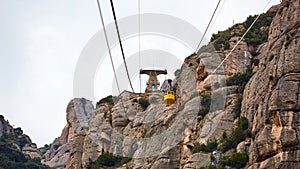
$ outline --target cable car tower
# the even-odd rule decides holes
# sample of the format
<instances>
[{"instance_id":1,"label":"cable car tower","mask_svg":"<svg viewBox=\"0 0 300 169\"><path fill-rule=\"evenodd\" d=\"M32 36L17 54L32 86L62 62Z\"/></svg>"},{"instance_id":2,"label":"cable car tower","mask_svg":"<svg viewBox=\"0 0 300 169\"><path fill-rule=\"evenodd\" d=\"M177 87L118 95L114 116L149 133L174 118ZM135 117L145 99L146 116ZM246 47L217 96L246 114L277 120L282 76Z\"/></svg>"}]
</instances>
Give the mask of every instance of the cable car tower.
<instances>
[{"instance_id":1,"label":"cable car tower","mask_svg":"<svg viewBox=\"0 0 300 169\"><path fill-rule=\"evenodd\" d=\"M148 93L152 91L154 91L158 90L158 88L160 84L157 78L158 75L162 74L167 75L167 70L153 70L155 69L149 70L145 70L141 69L140 72L140 74L146 74L150 77L149 78L146 84L147 86L145 92Z\"/></svg>"}]
</instances>

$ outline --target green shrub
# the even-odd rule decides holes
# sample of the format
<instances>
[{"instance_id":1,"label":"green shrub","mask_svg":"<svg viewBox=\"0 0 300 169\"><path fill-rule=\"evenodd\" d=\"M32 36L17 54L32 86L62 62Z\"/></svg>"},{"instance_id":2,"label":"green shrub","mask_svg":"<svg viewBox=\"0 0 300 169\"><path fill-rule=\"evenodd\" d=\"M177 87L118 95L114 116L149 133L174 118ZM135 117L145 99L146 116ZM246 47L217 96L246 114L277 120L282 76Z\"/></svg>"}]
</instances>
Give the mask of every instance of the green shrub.
<instances>
[{"instance_id":1,"label":"green shrub","mask_svg":"<svg viewBox=\"0 0 300 169\"><path fill-rule=\"evenodd\" d=\"M212 165L211 164L206 167L200 167L200 169L225 169L225 166L222 164L220 164Z\"/></svg>"},{"instance_id":2,"label":"green shrub","mask_svg":"<svg viewBox=\"0 0 300 169\"><path fill-rule=\"evenodd\" d=\"M269 30L267 29L260 29L263 27L269 27L275 15L275 13L268 12L261 15L257 21L249 31L245 37L245 41L246 41L248 45L250 45L254 47L256 47L265 42L267 42L268 38L268 34ZM247 29L248 29L256 18L258 16L256 15L252 16L249 16L247 19L243 24L246 30Z\"/></svg>"},{"instance_id":3,"label":"green shrub","mask_svg":"<svg viewBox=\"0 0 300 169\"><path fill-rule=\"evenodd\" d=\"M208 142L207 145L203 144L195 144L193 151L193 153L198 153L202 151L203 152L212 152L216 150L218 145L216 141L211 141L213 142Z\"/></svg>"},{"instance_id":4,"label":"green shrub","mask_svg":"<svg viewBox=\"0 0 300 169\"><path fill-rule=\"evenodd\" d=\"M114 103L114 97L111 95L108 96L104 98L102 98L99 102L98 101L96 105L98 106L103 103Z\"/></svg>"},{"instance_id":5,"label":"green shrub","mask_svg":"<svg viewBox=\"0 0 300 169\"><path fill-rule=\"evenodd\" d=\"M6 134L1 137L0 138L0 167L4 168L23 169L46 169L50 168L40 163L40 159L34 158L36 159L31 159L29 156L25 155L13 145L16 144L20 144L21 141L22 143L22 138L25 138L24 136L19 138L12 134Z\"/></svg>"},{"instance_id":6,"label":"green shrub","mask_svg":"<svg viewBox=\"0 0 300 169\"><path fill-rule=\"evenodd\" d=\"M256 19L257 15L253 15L255 16L249 16L244 23L240 24L237 24L228 29L224 31L220 31L216 34L213 34L210 40L210 44L202 46L198 52L198 54L205 52L212 52L216 50L220 51L221 50L228 50L230 47L229 40L233 37L242 37L243 35L253 22ZM267 12L267 13L262 14L257 21L245 36L244 41L246 41L248 45L250 45L255 48L256 48L260 45L268 40L268 35L269 29L267 28L271 25L272 20L276 13ZM233 33L232 31L233 29L237 29L242 25L244 28L238 31ZM257 53L251 52L252 56L256 56L259 54Z\"/></svg>"},{"instance_id":7,"label":"green shrub","mask_svg":"<svg viewBox=\"0 0 300 169\"><path fill-rule=\"evenodd\" d=\"M114 168L122 165L130 161L131 159L132 158L118 156L108 152L102 152L102 154L98 157L96 161L92 162L93 161L90 161L87 167L87 169L97 169L103 167L114 167Z\"/></svg>"},{"instance_id":8,"label":"green shrub","mask_svg":"<svg viewBox=\"0 0 300 169\"><path fill-rule=\"evenodd\" d=\"M239 94L237 98L237 100L234 105L233 107L233 111L232 111L234 114L234 118L236 118L240 116L242 103L243 95L241 94Z\"/></svg>"},{"instance_id":9,"label":"green shrub","mask_svg":"<svg viewBox=\"0 0 300 169\"><path fill-rule=\"evenodd\" d=\"M248 129L249 125L248 119L244 117L241 117L238 122L238 125L237 130L241 130L244 131Z\"/></svg>"},{"instance_id":10,"label":"green shrub","mask_svg":"<svg viewBox=\"0 0 300 169\"><path fill-rule=\"evenodd\" d=\"M145 111L150 104L148 100L149 99L141 98L138 100L138 102Z\"/></svg>"},{"instance_id":11,"label":"green shrub","mask_svg":"<svg viewBox=\"0 0 300 169\"><path fill-rule=\"evenodd\" d=\"M245 153L236 153L236 152L231 155L226 156L222 156L221 161L222 164L228 166L239 169L239 168L243 168L247 163L249 159L248 160L248 155Z\"/></svg>"},{"instance_id":12,"label":"green shrub","mask_svg":"<svg viewBox=\"0 0 300 169\"><path fill-rule=\"evenodd\" d=\"M216 34L213 34L210 41L212 42L212 44L216 50L219 50L217 51L224 49L224 50L228 50L230 47L229 41L232 36L231 34L231 30L229 29L228 29L224 31L220 31Z\"/></svg>"},{"instance_id":13,"label":"green shrub","mask_svg":"<svg viewBox=\"0 0 300 169\"><path fill-rule=\"evenodd\" d=\"M246 84L247 84L247 83L250 79L252 75L252 73L251 75L248 71L247 73L241 73L243 74L239 73L235 74L227 79L226 82L227 86L234 86L232 85L242 86Z\"/></svg>"},{"instance_id":14,"label":"green shrub","mask_svg":"<svg viewBox=\"0 0 300 169\"><path fill-rule=\"evenodd\" d=\"M29 140L27 140L27 138L23 136L19 137L18 136L17 143L22 149L27 143L28 145L30 143Z\"/></svg>"},{"instance_id":15,"label":"green shrub","mask_svg":"<svg viewBox=\"0 0 300 169\"><path fill-rule=\"evenodd\" d=\"M201 93L201 107L198 113L198 116L203 116L203 117L209 112L211 103L211 95L207 93Z\"/></svg>"},{"instance_id":16,"label":"green shrub","mask_svg":"<svg viewBox=\"0 0 300 169\"><path fill-rule=\"evenodd\" d=\"M246 139L246 137L251 137L251 134L249 130L248 129L249 126L247 118L243 117L241 117L238 122L238 126L237 127L229 137L222 140L222 144L221 148L222 152L225 152L231 149L236 148L238 144Z\"/></svg>"},{"instance_id":17,"label":"green shrub","mask_svg":"<svg viewBox=\"0 0 300 169\"><path fill-rule=\"evenodd\" d=\"M223 140L228 138L227 133L224 131L222 135L222 138Z\"/></svg>"}]
</instances>

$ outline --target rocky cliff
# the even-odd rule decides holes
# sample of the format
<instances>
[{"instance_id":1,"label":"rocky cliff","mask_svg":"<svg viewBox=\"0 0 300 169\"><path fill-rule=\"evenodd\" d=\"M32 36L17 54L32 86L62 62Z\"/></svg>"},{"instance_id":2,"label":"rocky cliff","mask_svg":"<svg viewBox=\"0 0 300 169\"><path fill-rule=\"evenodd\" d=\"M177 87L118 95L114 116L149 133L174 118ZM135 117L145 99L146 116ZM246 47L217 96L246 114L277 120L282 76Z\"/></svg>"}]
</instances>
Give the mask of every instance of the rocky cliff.
<instances>
[{"instance_id":1,"label":"rocky cliff","mask_svg":"<svg viewBox=\"0 0 300 169\"><path fill-rule=\"evenodd\" d=\"M42 163L46 164L52 168L65 168L70 155L71 150L74 138L77 138L74 135L81 132L82 130L86 130L88 127L88 122L89 118L93 113L94 109L93 104L89 101L83 98L79 98L77 99L73 99L68 105L66 111L66 116L67 124L64 128L62 132L60 137L56 138L51 144L49 148L45 154Z\"/></svg>"},{"instance_id":2,"label":"rocky cliff","mask_svg":"<svg viewBox=\"0 0 300 169\"><path fill-rule=\"evenodd\" d=\"M257 70L247 85L245 90L242 109L242 115L248 118L251 123L251 130L253 137L250 142L249 153L249 168L300 168L299 125L300 101L300 39L300 1L291 1L285 0L277 9L276 14L270 27L268 43L263 44L261 54L258 56L259 62Z\"/></svg>"},{"instance_id":3,"label":"rocky cliff","mask_svg":"<svg viewBox=\"0 0 300 169\"><path fill-rule=\"evenodd\" d=\"M50 149L46 152L44 163L55 168L97 168L101 167L145 169L178 168L188 169L197 168L300 168L299 153L299 127L300 59L299 33L300 25L300 0L285 0L280 4L273 7L265 14L261 16L257 23L224 64L224 69L216 69L225 57L236 44L243 33L251 24L256 16L251 16L243 24L237 24L225 31L220 32L212 37L210 44L201 48L198 54L193 54L186 58L181 68L175 72L176 78L173 83L176 89L176 103L168 107L164 104L163 93L158 91L147 94L136 94L125 91L117 97L108 97L98 102L97 106L94 110L91 102L84 99L75 99L70 102L67 109L67 124L60 137L53 142Z\"/></svg>"},{"instance_id":4,"label":"rocky cliff","mask_svg":"<svg viewBox=\"0 0 300 169\"><path fill-rule=\"evenodd\" d=\"M8 121L7 122L1 114L0 116L0 168L37 168L35 167L42 168L49 168L45 166L43 166L40 162L41 157L42 159L42 154L40 150L37 148L36 144L32 142L29 136L25 135L20 127L14 128L10 125Z\"/></svg>"}]
</instances>

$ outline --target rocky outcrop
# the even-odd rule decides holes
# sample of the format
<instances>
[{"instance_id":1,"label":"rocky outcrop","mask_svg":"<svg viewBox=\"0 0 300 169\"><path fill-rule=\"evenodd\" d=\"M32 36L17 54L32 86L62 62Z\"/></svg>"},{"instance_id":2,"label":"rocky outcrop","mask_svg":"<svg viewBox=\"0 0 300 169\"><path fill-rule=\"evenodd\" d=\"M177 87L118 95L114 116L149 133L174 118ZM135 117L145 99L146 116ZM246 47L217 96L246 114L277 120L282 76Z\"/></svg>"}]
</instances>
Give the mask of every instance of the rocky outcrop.
<instances>
[{"instance_id":1,"label":"rocky outcrop","mask_svg":"<svg viewBox=\"0 0 300 169\"><path fill-rule=\"evenodd\" d=\"M69 169L81 169L83 167L82 164L82 155L84 150L83 149L84 140L85 136L86 136L85 131L81 131L81 132L75 135L73 139L72 146L70 154L70 159L69 157L68 162L66 168Z\"/></svg>"},{"instance_id":2,"label":"rocky outcrop","mask_svg":"<svg viewBox=\"0 0 300 169\"><path fill-rule=\"evenodd\" d=\"M23 133L22 129L20 127L16 128L14 128L10 125L8 121L7 122L1 114L0 116L0 137L2 137L4 135L9 136L7 139L10 141L8 142L13 142L14 147L20 151L24 154L28 155L31 159L40 159L42 158L42 154L35 143L33 143L28 135L24 134Z\"/></svg>"},{"instance_id":3,"label":"rocky outcrop","mask_svg":"<svg viewBox=\"0 0 300 169\"><path fill-rule=\"evenodd\" d=\"M79 133L84 130L88 130L88 123L89 119L94 113L94 108L92 102L87 100L83 98L75 98L68 104L66 112L67 124L64 128L60 137L56 138L51 145L49 150L44 154L45 158L41 161L45 164L53 168L65 168L69 159L70 154L72 149L73 139L77 133Z\"/></svg>"},{"instance_id":4,"label":"rocky outcrop","mask_svg":"<svg viewBox=\"0 0 300 169\"><path fill-rule=\"evenodd\" d=\"M239 40L241 31L246 29L242 24L235 25L231 30L228 50L214 51L205 52L187 57L173 82L176 89L176 103L167 107L163 100L163 93L158 91L146 94L136 94L125 91L118 96L114 103L99 102L95 111L87 101L74 100L68 105L67 114L68 123L64 129L61 136L53 144L51 150L47 152L46 160L52 167L61 168L64 163L66 168L86 168L90 160L95 161L102 152L109 152L119 156L130 157L130 161L116 168L122 169L129 168L137 169L182 168L186 169L204 167L219 161L223 155L230 155L234 152L249 154L249 161L245 168L299 168L299 118L300 74L299 17L299 1L284 0L282 4L272 7L269 11L277 13L270 27L261 27L263 31L269 30L268 41L255 47L249 45L245 40L239 44L224 63L224 69L218 67L221 62L229 53ZM241 116L245 117L249 120L252 137L248 134L245 139L224 153L218 152L218 160L212 162L212 154L201 151L194 151L196 146L214 141L221 147L225 138L230 136L237 126L240 115L235 112L243 95ZM251 65L253 70L253 76L248 83L242 95L243 86L226 86L226 79L237 73L251 73ZM147 102L151 103L148 107L141 104ZM257 56L252 56L254 49L256 54L261 53ZM54 166L55 161L60 166ZM205 99L210 100L208 105ZM76 112L80 112L75 117Z\"/></svg>"},{"instance_id":5,"label":"rocky outcrop","mask_svg":"<svg viewBox=\"0 0 300 169\"><path fill-rule=\"evenodd\" d=\"M164 104L162 92L153 92L149 94L138 95L128 92L124 92L119 96L118 100L114 105L106 104L100 104L89 119L88 128L89 129L76 134L73 138L73 144L67 168L77 167L81 166L85 168L90 160L95 161L102 151L107 151L117 155L132 158L132 160L123 167L132 168L150 168L154 169L165 168L187 168L198 165L202 166L206 166L210 164L210 153L200 154L205 160L196 158L198 154L192 156L192 150L195 143L206 142L220 138L224 132L230 134L233 129L234 116L232 112L232 103L235 102L236 97L234 93L237 87L229 87L221 86L212 88L212 103L209 114L202 116L206 120L199 121L199 117L198 113L201 107L201 99L197 86L198 82L197 78L201 76L196 72L206 66L204 70L199 72L207 72L211 73L217 65L217 62L210 63L208 57L193 55L186 59L176 80L177 96L177 102L171 106L168 107ZM202 77L202 80L206 80L205 85L210 85L225 80L225 75L210 75ZM139 103L139 100L148 100L150 105L144 110ZM213 55L217 56L217 52ZM210 76L210 80L206 79Z\"/></svg>"},{"instance_id":6,"label":"rocky outcrop","mask_svg":"<svg viewBox=\"0 0 300 169\"><path fill-rule=\"evenodd\" d=\"M1 114L0 117L0 137L4 135L2 134L9 134L13 132L13 127L10 125L9 124L7 120L6 122L4 118Z\"/></svg>"},{"instance_id":7,"label":"rocky outcrop","mask_svg":"<svg viewBox=\"0 0 300 169\"><path fill-rule=\"evenodd\" d=\"M211 162L210 157L210 153L194 153L196 154L192 154L187 161L183 168L184 169L192 169L197 168L204 167L208 166Z\"/></svg>"},{"instance_id":8,"label":"rocky outcrop","mask_svg":"<svg viewBox=\"0 0 300 169\"><path fill-rule=\"evenodd\" d=\"M23 153L30 156L33 159L38 158L36 159L41 159L42 157L42 155L39 149L38 149L36 144L32 143L31 142L30 138L27 136L26 136L29 141L30 139L29 143L24 145L24 147L22 147L22 153Z\"/></svg>"},{"instance_id":9,"label":"rocky outcrop","mask_svg":"<svg viewBox=\"0 0 300 169\"><path fill-rule=\"evenodd\" d=\"M73 136L76 133L80 132L80 131L88 128L88 123L89 117L93 114L94 110L94 108L92 102L87 100L83 98L79 99L80 98L75 98L77 99L74 99L68 104L66 112L67 116L67 124L63 130L61 135L60 138L60 144L64 144L68 142Z\"/></svg>"},{"instance_id":10,"label":"rocky outcrop","mask_svg":"<svg viewBox=\"0 0 300 169\"><path fill-rule=\"evenodd\" d=\"M300 16L300 1L284 0L281 5L276 7L277 11L270 28L268 43L264 45L265 50L260 54L259 66L256 72L247 85L244 95L242 108L243 116L247 117L251 123L252 134L256 137L252 139L249 151L249 168L300 168L299 153L300 148L299 145L299 129L300 97L300 42L300 24L299 20Z\"/></svg>"},{"instance_id":11,"label":"rocky outcrop","mask_svg":"<svg viewBox=\"0 0 300 169\"><path fill-rule=\"evenodd\" d=\"M234 46L238 43L237 47L236 48L228 58L225 62L224 66L225 74L228 77L234 74L240 73L242 72L246 72L247 68L249 67L251 63L250 61L252 57L251 53L250 52L252 48L244 41L241 41L239 44L238 42L241 37L237 36L233 36L229 41L230 45L230 49L234 48ZM238 29L241 30L241 28Z\"/></svg>"}]
</instances>

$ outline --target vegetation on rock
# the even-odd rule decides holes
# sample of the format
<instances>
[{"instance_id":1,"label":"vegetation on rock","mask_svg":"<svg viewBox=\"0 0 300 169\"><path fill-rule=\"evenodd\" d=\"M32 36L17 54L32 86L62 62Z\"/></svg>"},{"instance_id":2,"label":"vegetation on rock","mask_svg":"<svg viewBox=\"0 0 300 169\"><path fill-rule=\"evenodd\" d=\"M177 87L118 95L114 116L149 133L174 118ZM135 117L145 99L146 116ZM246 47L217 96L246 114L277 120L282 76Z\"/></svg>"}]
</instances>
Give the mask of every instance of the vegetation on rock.
<instances>
[{"instance_id":1,"label":"vegetation on rock","mask_svg":"<svg viewBox=\"0 0 300 169\"><path fill-rule=\"evenodd\" d=\"M202 151L203 152L212 152L216 150L218 145L219 144L215 141L211 141L213 142L208 142L207 145L203 144L195 144L193 151L193 153L198 153Z\"/></svg>"},{"instance_id":2,"label":"vegetation on rock","mask_svg":"<svg viewBox=\"0 0 300 169\"><path fill-rule=\"evenodd\" d=\"M251 133L248 129L249 125L247 118L243 117L241 117L238 122L237 126L229 137L222 140L222 145L221 143L220 150L223 152L225 152L231 149L232 149L236 148L238 144L246 139L246 137L251 137Z\"/></svg>"},{"instance_id":3,"label":"vegetation on rock","mask_svg":"<svg viewBox=\"0 0 300 169\"><path fill-rule=\"evenodd\" d=\"M110 104L114 103L114 99L116 98L111 95L110 95L106 97L101 99L100 101L96 103L97 108L100 104L106 103L110 103Z\"/></svg>"},{"instance_id":4,"label":"vegetation on rock","mask_svg":"<svg viewBox=\"0 0 300 169\"><path fill-rule=\"evenodd\" d=\"M211 94L209 93L202 93L200 94L201 98L201 107L198 113L198 116L201 116L202 118L209 112L211 103Z\"/></svg>"},{"instance_id":5,"label":"vegetation on rock","mask_svg":"<svg viewBox=\"0 0 300 169\"><path fill-rule=\"evenodd\" d=\"M245 153L240 153L234 152L233 154L229 155L222 156L221 160L220 161L221 164L231 167L239 169L244 167L247 163L249 159L248 160L248 155Z\"/></svg>"},{"instance_id":6,"label":"vegetation on rock","mask_svg":"<svg viewBox=\"0 0 300 169\"><path fill-rule=\"evenodd\" d=\"M229 42L232 37L242 37L243 35L253 22L256 19L257 15L253 15L255 16L249 16L244 23L238 24L235 25L224 31L220 31L216 34L213 34L208 45L204 45L198 52L198 53L207 52L211 52L215 50L220 51L225 50L229 50L230 46ZM244 39L244 40L248 45L253 47L254 48L258 47L261 43L267 42L268 38L269 27L275 14L276 13L268 12L261 15L253 26L246 35ZM254 49L252 53L255 53L256 56L257 54Z\"/></svg>"},{"instance_id":7,"label":"vegetation on rock","mask_svg":"<svg viewBox=\"0 0 300 169\"><path fill-rule=\"evenodd\" d=\"M265 29L268 27L269 27L275 15L275 13L268 12L261 15L253 26L246 35L245 37L245 41L246 41L248 45L255 47L256 47L263 43L263 42L267 42L269 29ZM245 22L243 24L244 28L247 29L249 28L258 15L253 15L255 16L249 16Z\"/></svg>"},{"instance_id":8,"label":"vegetation on rock","mask_svg":"<svg viewBox=\"0 0 300 169\"><path fill-rule=\"evenodd\" d=\"M26 137L20 135L8 134L4 134L0 139L0 162L1 166L0 167L7 169L11 168L16 169L45 169L50 168L46 166L41 164L39 158L31 159L28 155L24 155L16 146L16 145L22 148L25 144L29 143ZM18 131L21 131L20 128L17 128Z\"/></svg>"},{"instance_id":9,"label":"vegetation on rock","mask_svg":"<svg viewBox=\"0 0 300 169\"><path fill-rule=\"evenodd\" d=\"M132 158L118 156L108 152L104 152L104 150L101 155L97 158L97 160L93 162L91 160L87 167L87 169L91 169L108 168L115 168L120 166L130 161L131 159Z\"/></svg>"},{"instance_id":10,"label":"vegetation on rock","mask_svg":"<svg viewBox=\"0 0 300 169\"><path fill-rule=\"evenodd\" d=\"M235 74L227 79L226 82L227 86L235 86L233 85L241 86L245 86L251 77L253 75L249 72L245 72L247 73L239 73Z\"/></svg>"},{"instance_id":11,"label":"vegetation on rock","mask_svg":"<svg viewBox=\"0 0 300 169\"><path fill-rule=\"evenodd\" d=\"M237 85L238 86L236 92L238 94L237 99L233 108L233 113L235 114L235 118L239 117L241 112L241 108L243 96L243 93L246 85L252 76L252 74L251 72L247 72L242 74L240 73L236 74L230 77L226 80L227 85L229 86L233 86Z\"/></svg>"},{"instance_id":12,"label":"vegetation on rock","mask_svg":"<svg viewBox=\"0 0 300 169\"><path fill-rule=\"evenodd\" d=\"M139 101L138 102L144 110L147 109L147 108L150 104L148 100L149 99L141 98L137 100Z\"/></svg>"}]
</instances>

